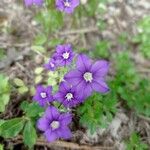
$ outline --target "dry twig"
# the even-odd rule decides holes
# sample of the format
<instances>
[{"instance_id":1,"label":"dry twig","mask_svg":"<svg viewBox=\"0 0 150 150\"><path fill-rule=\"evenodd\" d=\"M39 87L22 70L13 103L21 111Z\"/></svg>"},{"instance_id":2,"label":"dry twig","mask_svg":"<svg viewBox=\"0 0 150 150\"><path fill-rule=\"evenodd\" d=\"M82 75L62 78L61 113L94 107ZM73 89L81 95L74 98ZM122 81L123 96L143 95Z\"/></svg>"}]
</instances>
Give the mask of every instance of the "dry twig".
<instances>
[{"instance_id":1,"label":"dry twig","mask_svg":"<svg viewBox=\"0 0 150 150\"><path fill-rule=\"evenodd\" d=\"M146 121L150 122L150 118L147 117L142 115L138 115L139 118Z\"/></svg>"},{"instance_id":2,"label":"dry twig","mask_svg":"<svg viewBox=\"0 0 150 150\"><path fill-rule=\"evenodd\" d=\"M62 141L57 141L50 143L46 142L44 138L38 138L36 143L35 145L41 146L45 146L49 148L56 147L54 148L59 148L63 149L64 148L72 150L114 150L114 147L98 146L82 145L77 144L77 143ZM22 136L18 136L18 138L14 140L16 140L17 141L13 141L13 145L14 145L22 144L23 143Z\"/></svg>"},{"instance_id":3,"label":"dry twig","mask_svg":"<svg viewBox=\"0 0 150 150\"><path fill-rule=\"evenodd\" d=\"M89 27L91 28L78 29L74 30L70 30L62 32L59 32L58 34L63 36L73 34L83 34L91 32L97 32L98 30L98 28L96 27Z\"/></svg>"}]
</instances>

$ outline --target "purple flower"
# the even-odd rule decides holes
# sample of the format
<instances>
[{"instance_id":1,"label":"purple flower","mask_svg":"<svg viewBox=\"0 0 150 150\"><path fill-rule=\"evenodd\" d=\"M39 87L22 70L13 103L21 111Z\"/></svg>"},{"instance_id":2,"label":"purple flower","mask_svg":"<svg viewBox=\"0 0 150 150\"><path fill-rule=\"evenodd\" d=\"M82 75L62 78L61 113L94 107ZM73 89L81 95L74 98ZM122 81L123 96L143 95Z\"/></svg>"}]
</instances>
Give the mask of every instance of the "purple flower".
<instances>
[{"instance_id":1,"label":"purple flower","mask_svg":"<svg viewBox=\"0 0 150 150\"><path fill-rule=\"evenodd\" d=\"M71 138L72 135L69 128L68 127L69 123L71 122L72 118L71 114L67 113L60 114L56 108L54 107L48 107L46 111L45 112L44 116L38 120L37 125L38 129L44 132L44 134L47 140L50 142L57 140L59 138L67 139Z\"/></svg>"},{"instance_id":2,"label":"purple flower","mask_svg":"<svg viewBox=\"0 0 150 150\"><path fill-rule=\"evenodd\" d=\"M44 65L45 68L51 71L54 71L55 70L57 66L56 65L56 61L52 58L51 58L48 63Z\"/></svg>"},{"instance_id":3,"label":"purple flower","mask_svg":"<svg viewBox=\"0 0 150 150\"><path fill-rule=\"evenodd\" d=\"M33 96L33 100L37 101L39 104L39 105L43 107L47 105L46 104L49 102L52 102L53 100L52 92L52 88L53 87L49 86L45 88L43 86L39 85L38 85L36 89L36 93L34 97Z\"/></svg>"},{"instance_id":4,"label":"purple flower","mask_svg":"<svg viewBox=\"0 0 150 150\"><path fill-rule=\"evenodd\" d=\"M105 82L105 77L108 71L109 67L109 65L107 61L103 60L97 61L93 64L91 59L89 59L86 55L82 54L78 56L76 64L77 68L76 70L73 70L66 74L64 78L65 80L74 86L76 86L78 93L81 97L87 97L91 95L93 91L104 93L109 91L109 89L106 83Z\"/></svg>"},{"instance_id":5,"label":"purple flower","mask_svg":"<svg viewBox=\"0 0 150 150\"><path fill-rule=\"evenodd\" d=\"M61 82L59 87L59 91L54 95L54 99L60 102L61 103L67 108L69 107L69 108L73 107L82 102L82 98L81 100L78 95L80 94L78 93L77 92L75 87L71 87L70 84L69 84L66 82Z\"/></svg>"},{"instance_id":6,"label":"purple flower","mask_svg":"<svg viewBox=\"0 0 150 150\"><path fill-rule=\"evenodd\" d=\"M24 0L26 6L30 6L34 4L40 6L43 4L43 0Z\"/></svg>"},{"instance_id":7,"label":"purple flower","mask_svg":"<svg viewBox=\"0 0 150 150\"><path fill-rule=\"evenodd\" d=\"M53 59L55 59L55 62L57 66L65 66L71 64L72 61L74 56L74 53L73 53L71 44L66 44L62 45L58 45L56 48L56 51L53 56Z\"/></svg>"},{"instance_id":8,"label":"purple flower","mask_svg":"<svg viewBox=\"0 0 150 150\"><path fill-rule=\"evenodd\" d=\"M77 7L79 5L80 1L78 0L56 0L56 6L58 10L63 11L69 14L72 13L73 13L73 12L76 6Z\"/></svg>"}]
</instances>

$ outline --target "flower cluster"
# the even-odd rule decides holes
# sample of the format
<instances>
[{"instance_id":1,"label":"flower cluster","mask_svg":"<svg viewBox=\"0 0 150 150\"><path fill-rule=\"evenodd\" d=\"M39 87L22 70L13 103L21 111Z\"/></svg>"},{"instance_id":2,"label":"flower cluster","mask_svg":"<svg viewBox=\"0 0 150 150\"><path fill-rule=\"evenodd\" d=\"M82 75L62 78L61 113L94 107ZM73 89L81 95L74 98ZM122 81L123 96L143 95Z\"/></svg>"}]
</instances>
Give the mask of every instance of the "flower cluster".
<instances>
[{"instance_id":1,"label":"flower cluster","mask_svg":"<svg viewBox=\"0 0 150 150\"><path fill-rule=\"evenodd\" d=\"M59 84L59 88L56 93L52 93L52 86L45 87L38 85L36 89L36 93L33 99L39 103L39 105L46 108L45 114L38 121L37 126L39 130L43 131L46 138L49 142L53 141L59 138L67 139L71 137L71 133L68 126L71 122L73 116L70 114L71 108L75 107L80 104L84 102L94 91L102 93L106 93L110 90L105 81L105 78L108 72L109 66L108 61L102 60L94 61L84 54L79 54L75 57L71 44L65 44L63 45L58 45L54 53L47 64L45 64L45 68L51 71L57 70L57 67L62 67L62 66L66 67L69 65L73 66L73 59L75 59L76 65L73 69L69 69L73 67L68 67L68 71L64 76L64 80ZM70 112L64 113L59 112L59 107L56 107L54 101L58 102L65 108Z\"/></svg>"},{"instance_id":2,"label":"flower cluster","mask_svg":"<svg viewBox=\"0 0 150 150\"><path fill-rule=\"evenodd\" d=\"M53 71L58 67L60 67L70 65L73 59L74 55L71 44L66 44L62 45L58 45L56 48L56 50L52 57L46 65L45 63L45 68L49 70Z\"/></svg>"},{"instance_id":3,"label":"flower cluster","mask_svg":"<svg viewBox=\"0 0 150 150\"><path fill-rule=\"evenodd\" d=\"M55 4L57 9L60 11L65 11L63 12L70 14L71 12L72 14L74 10L80 3L80 1L78 0L55 0ZM36 5L41 6L43 4L44 0L24 0L26 6Z\"/></svg>"}]
</instances>

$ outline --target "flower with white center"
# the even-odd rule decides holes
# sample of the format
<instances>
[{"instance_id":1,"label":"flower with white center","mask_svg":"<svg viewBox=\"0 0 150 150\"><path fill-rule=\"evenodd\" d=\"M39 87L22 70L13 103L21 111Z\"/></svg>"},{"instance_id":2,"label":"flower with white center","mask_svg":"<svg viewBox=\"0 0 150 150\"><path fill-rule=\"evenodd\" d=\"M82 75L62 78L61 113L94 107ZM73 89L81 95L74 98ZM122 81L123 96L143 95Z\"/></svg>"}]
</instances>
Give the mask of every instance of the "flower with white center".
<instances>
[{"instance_id":1,"label":"flower with white center","mask_svg":"<svg viewBox=\"0 0 150 150\"><path fill-rule=\"evenodd\" d=\"M62 53L64 54L62 55L64 59L68 59L70 54L68 53L70 52L64 52L66 53Z\"/></svg>"},{"instance_id":2,"label":"flower with white center","mask_svg":"<svg viewBox=\"0 0 150 150\"><path fill-rule=\"evenodd\" d=\"M69 127L68 127L71 122L72 118L72 115L69 113L60 113L60 111L56 108L51 106L47 108L44 114L37 122L37 126L39 130L44 132L44 137L48 140L46 141L50 142L54 141L60 138L67 139L71 138L72 135L70 131Z\"/></svg>"},{"instance_id":3,"label":"flower with white center","mask_svg":"<svg viewBox=\"0 0 150 150\"><path fill-rule=\"evenodd\" d=\"M54 0L56 1L55 5L56 3L56 8L61 11L65 12L69 14L73 13L74 9L80 4L80 0Z\"/></svg>"},{"instance_id":4,"label":"flower with white center","mask_svg":"<svg viewBox=\"0 0 150 150\"><path fill-rule=\"evenodd\" d=\"M73 87L65 81L63 81L62 83L61 81L58 92L54 95L54 99L65 106L66 108L70 108L74 107L79 104L82 103L82 99L77 98L79 97L79 93L76 91L76 87Z\"/></svg>"},{"instance_id":5,"label":"flower with white center","mask_svg":"<svg viewBox=\"0 0 150 150\"><path fill-rule=\"evenodd\" d=\"M92 73L88 72L86 72L85 74L84 72L83 78L84 78L86 82L92 82L93 78Z\"/></svg>"},{"instance_id":6,"label":"flower with white center","mask_svg":"<svg viewBox=\"0 0 150 150\"><path fill-rule=\"evenodd\" d=\"M52 88L51 86L45 87L41 86L43 85L38 85L36 88L36 92L33 98L33 100L38 102L40 106L45 107L46 106L48 102L52 102L53 101Z\"/></svg>"},{"instance_id":7,"label":"flower with white center","mask_svg":"<svg viewBox=\"0 0 150 150\"><path fill-rule=\"evenodd\" d=\"M58 45L56 46L56 50L53 56L54 60L55 58L56 66L58 66L60 67L70 65L72 63L74 55L71 44L64 44L62 45Z\"/></svg>"},{"instance_id":8,"label":"flower with white center","mask_svg":"<svg viewBox=\"0 0 150 150\"><path fill-rule=\"evenodd\" d=\"M48 95L44 92L41 92L40 94L42 98L46 98L47 96Z\"/></svg>"},{"instance_id":9,"label":"flower with white center","mask_svg":"<svg viewBox=\"0 0 150 150\"><path fill-rule=\"evenodd\" d=\"M78 94L79 92L79 98L84 99L84 100L88 97L94 92L96 92L105 93L109 91L109 88L105 81L106 76L108 72L109 67L109 63L107 61L103 60L99 60L95 62L93 61L87 56L83 54L79 54L81 55L78 55L76 63L76 69L72 70L66 74L64 78L66 82L70 83L74 88L75 86Z\"/></svg>"},{"instance_id":10,"label":"flower with white center","mask_svg":"<svg viewBox=\"0 0 150 150\"><path fill-rule=\"evenodd\" d=\"M71 93L67 93L65 97L68 101L72 100L73 96L73 94Z\"/></svg>"},{"instance_id":11,"label":"flower with white center","mask_svg":"<svg viewBox=\"0 0 150 150\"><path fill-rule=\"evenodd\" d=\"M59 121L52 121L52 123L50 125L52 128L54 130L58 128L59 128L60 124Z\"/></svg>"}]
</instances>

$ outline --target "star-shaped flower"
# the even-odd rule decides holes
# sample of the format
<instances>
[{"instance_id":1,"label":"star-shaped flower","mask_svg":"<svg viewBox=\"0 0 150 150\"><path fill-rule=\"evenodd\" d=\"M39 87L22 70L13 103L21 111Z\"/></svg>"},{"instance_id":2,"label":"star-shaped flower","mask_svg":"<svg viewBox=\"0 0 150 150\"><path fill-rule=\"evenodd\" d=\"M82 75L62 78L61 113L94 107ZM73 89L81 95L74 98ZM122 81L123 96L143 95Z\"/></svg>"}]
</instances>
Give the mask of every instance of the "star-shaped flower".
<instances>
[{"instance_id":1,"label":"star-shaped flower","mask_svg":"<svg viewBox=\"0 0 150 150\"><path fill-rule=\"evenodd\" d=\"M94 64L91 59L89 59L86 55L82 54L78 56L76 64L77 69L71 71L65 75L64 79L68 82L73 86L75 86L77 90L79 95L82 97L87 97L91 95L93 91L99 92L101 93L105 93L109 91L109 89L105 81L105 77L107 74L109 67L109 65L107 61L103 60L96 61Z\"/></svg>"},{"instance_id":2,"label":"star-shaped flower","mask_svg":"<svg viewBox=\"0 0 150 150\"><path fill-rule=\"evenodd\" d=\"M48 102L52 102L53 100L52 91L52 87L50 86L46 87L46 88L40 85L38 85L36 89L36 93L33 98L33 100L38 102L40 106L45 107L46 106Z\"/></svg>"},{"instance_id":3,"label":"star-shaped flower","mask_svg":"<svg viewBox=\"0 0 150 150\"><path fill-rule=\"evenodd\" d=\"M73 60L74 55L71 44L63 44L65 45L60 45L56 46L56 50L53 56L53 59L55 59L55 62L57 66L65 66L71 64Z\"/></svg>"},{"instance_id":4,"label":"star-shaped flower","mask_svg":"<svg viewBox=\"0 0 150 150\"><path fill-rule=\"evenodd\" d=\"M75 106L82 102L82 99L79 98L79 93L77 93L76 88L76 87L69 86L71 85L66 82L61 82L59 87L59 91L54 95L54 99L58 101L63 104L66 108L70 108Z\"/></svg>"},{"instance_id":5,"label":"star-shaped flower","mask_svg":"<svg viewBox=\"0 0 150 150\"><path fill-rule=\"evenodd\" d=\"M78 0L56 0L56 6L58 10L63 11L69 14L72 13L73 13L74 9L79 5L80 1Z\"/></svg>"},{"instance_id":6,"label":"star-shaped flower","mask_svg":"<svg viewBox=\"0 0 150 150\"><path fill-rule=\"evenodd\" d=\"M47 140L50 142L54 141L60 138L67 139L71 138L72 135L68 126L70 123L72 119L72 117L70 113L65 113L61 114L55 107L48 107L46 111L45 112L44 116L38 120L37 125L38 129L44 132L44 134Z\"/></svg>"}]
</instances>

